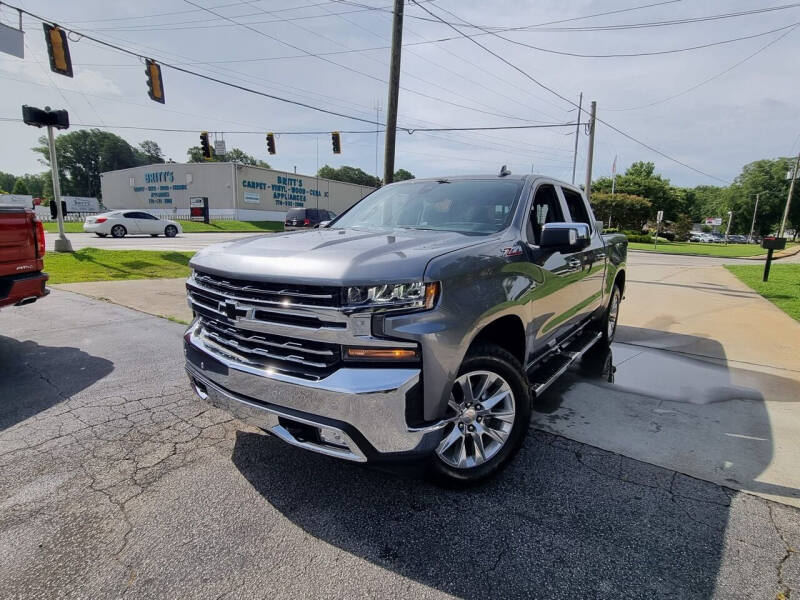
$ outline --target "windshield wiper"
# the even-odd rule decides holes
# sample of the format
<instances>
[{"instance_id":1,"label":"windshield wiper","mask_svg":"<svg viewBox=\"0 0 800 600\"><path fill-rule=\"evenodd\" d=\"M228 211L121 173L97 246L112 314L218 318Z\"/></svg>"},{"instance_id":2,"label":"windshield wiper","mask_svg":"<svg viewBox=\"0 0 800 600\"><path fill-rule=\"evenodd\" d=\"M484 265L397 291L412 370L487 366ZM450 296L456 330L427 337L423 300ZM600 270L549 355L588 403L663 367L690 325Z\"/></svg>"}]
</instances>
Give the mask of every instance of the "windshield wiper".
<instances>
[{"instance_id":1,"label":"windshield wiper","mask_svg":"<svg viewBox=\"0 0 800 600\"><path fill-rule=\"evenodd\" d=\"M451 181L447 179L441 179L437 181L437 183L442 184L447 184L451 183Z\"/></svg>"}]
</instances>

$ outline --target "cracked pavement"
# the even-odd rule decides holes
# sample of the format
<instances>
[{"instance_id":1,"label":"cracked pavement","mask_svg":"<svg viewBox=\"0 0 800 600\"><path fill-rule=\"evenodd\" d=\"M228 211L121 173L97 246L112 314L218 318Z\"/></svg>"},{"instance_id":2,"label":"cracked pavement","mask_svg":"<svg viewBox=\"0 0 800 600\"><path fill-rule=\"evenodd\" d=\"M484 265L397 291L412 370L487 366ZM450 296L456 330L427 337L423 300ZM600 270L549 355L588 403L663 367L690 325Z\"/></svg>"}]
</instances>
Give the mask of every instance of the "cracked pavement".
<instances>
[{"instance_id":1,"label":"cracked pavement","mask_svg":"<svg viewBox=\"0 0 800 600\"><path fill-rule=\"evenodd\" d=\"M182 325L58 290L41 303L0 312L0 591L8 598L397 598L493 597L602 598L793 598L800 586L800 510L533 429L516 460L500 477L480 488L460 491L438 489L409 473L383 472L300 451L263 435L195 399L185 382L181 344Z\"/></svg>"}]
</instances>

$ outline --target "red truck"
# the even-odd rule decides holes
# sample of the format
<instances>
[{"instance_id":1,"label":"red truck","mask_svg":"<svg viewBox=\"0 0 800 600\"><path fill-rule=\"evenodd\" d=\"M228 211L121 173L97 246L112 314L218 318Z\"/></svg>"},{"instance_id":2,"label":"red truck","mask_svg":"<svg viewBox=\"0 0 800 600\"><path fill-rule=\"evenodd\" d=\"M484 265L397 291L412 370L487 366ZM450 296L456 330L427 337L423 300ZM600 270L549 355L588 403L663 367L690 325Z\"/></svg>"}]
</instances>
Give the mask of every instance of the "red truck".
<instances>
[{"instance_id":1,"label":"red truck","mask_svg":"<svg viewBox=\"0 0 800 600\"><path fill-rule=\"evenodd\" d=\"M19 206L3 206L0 199L0 308L8 306L29 304L50 293L45 284L48 279L47 273L43 272L43 259L45 252L45 240L43 224L37 219L33 210Z\"/></svg>"}]
</instances>

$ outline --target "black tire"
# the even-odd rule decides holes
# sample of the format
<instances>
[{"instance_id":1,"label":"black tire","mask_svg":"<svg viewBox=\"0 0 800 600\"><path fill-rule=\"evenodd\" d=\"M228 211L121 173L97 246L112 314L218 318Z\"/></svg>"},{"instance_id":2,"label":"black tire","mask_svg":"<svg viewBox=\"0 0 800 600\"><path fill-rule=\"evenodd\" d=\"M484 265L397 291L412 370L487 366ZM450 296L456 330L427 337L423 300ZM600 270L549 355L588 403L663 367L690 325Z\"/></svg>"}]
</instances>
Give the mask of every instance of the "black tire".
<instances>
[{"instance_id":1,"label":"black tire","mask_svg":"<svg viewBox=\"0 0 800 600\"><path fill-rule=\"evenodd\" d=\"M127 234L127 230L123 225L117 224L112 227L111 232L112 237L117 238L123 238Z\"/></svg>"},{"instance_id":2,"label":"black tire","mask_svg":"<svg viewBox=\"0 0 800 600\"><path fill-rule=\"evenodd\" d=\"M622 293L619 285L615 283L610 296L608 306L598 325L602 334L601 343L609 347L614 340L618 324L619 310L622 298ZM616 309L614 312L614 304L616 301Z\"/></svg>"},{"instance_id":3,"label":"black tire","mask_svg":"<svg viewBox=\"0 0 800 600\"><path fill-rule=\"evenodd\" d=\"M459 377L475 372L487 372L497 375L508 384L513 395L514 413L510 429L507 437L495 454L480 464L464 467L453 466L440 456L439 449L451 433L458 436L455 432L456 422L443 428L443 440L431 457L429 465L429 477L437 484L448 486L467 486L477 484L491 478L505 468L521 446L530 425L531 403L528 383L519 362L511 353L494 344L482 344L469 351L459 370ZM485 426L491 419L490 414L483 422ZM457 414L451 407L452 414Z\"/></svg>"},{"instance_id":4,"label":"black tire","mask_svg":"<svg viewBox=\"0 0 800 600\"><path fill-rule=\"evenodd\" d=\"M165 228L164 233L165 237L170 238L172 238L176 236L178 232L177 227L173 225L167 225Z\"/></svg>"},{"instance_id":5,"label":"black tire","mask_svg":"<svg viewBox=\"0 0 800 600\"><path fill-rule=\"evenodd\" d=\"M107 234L101 233L96 233L96 236L102 238L108 237L107 236Z\"/></svg>"}]
</instances>

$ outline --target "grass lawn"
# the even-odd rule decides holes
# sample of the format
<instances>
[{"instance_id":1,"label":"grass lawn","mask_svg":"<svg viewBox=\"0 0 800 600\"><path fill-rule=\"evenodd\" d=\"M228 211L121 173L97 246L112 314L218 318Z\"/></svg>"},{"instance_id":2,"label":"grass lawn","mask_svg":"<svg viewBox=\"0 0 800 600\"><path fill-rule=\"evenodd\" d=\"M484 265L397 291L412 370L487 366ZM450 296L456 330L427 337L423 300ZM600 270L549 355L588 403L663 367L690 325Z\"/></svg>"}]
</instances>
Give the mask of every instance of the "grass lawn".
<instances>
[{"instance_id":1,"label":"grass lawn","mask_svg":"<svg viewBox=\"0 0 800 600\"><path fill-rule=\"evenodd\" d=\"M800 321L800 264L772 264L768 283L762 282L763 270L763 265L729 265L725 267L744 283L773 303L796 320Z\"/></svg>"},{"instance_id":2,"label":"grass lawn","mask_svg":"<svg viewBox=\"0 0 800 600\"><path fill-rule=\"evenodd\" d=\"M83 233L83 223L65 222L64 227L65 233ZM57 222L47 222L43 224L46 232L51 233L58 233L58 226Z\"/></svg>"},{"instance_id":3,"label":"grass lawn","mask_svg":"<svg viewBox=\"0 0 800 600\"><path fill-rule=\"evenodd\" d=\"M49 273L50 278L49 283L53 284L92 281L106 281L130 279L177 278L189 276L188 261L195 252L121 250L104 250L92 248L86 248L70 254L64 253L46 253L45 258L45 271Z\"/></svg>"},{"instance_id":4,"label":"grass lawn","mask_svg":"<svg viewBox=\"0 0 800 600\"><path fill-rule=\"evenodd\" d=\"M263 221L213 221L207 224L201 222L187 221L177 221L186 233L215 232L268 232L283 231L283 222Z\"/></svg>"},{"instance_id":5,"label":"grass lawn","mask_svg":"<svg viewBox=\"0 0 800 600\"><path fill-rule=\"evenodd\" d=\"M228 232L271 232L283 230L283 222L261 221L213 221L208 224L200 222L186 221L178 220L185 233ZM66 233L83 233L83 223L68 222L64 224ZM44 224L45 230L50 233L58 233L58 226L56 222L48 222Z\"/></svg>"},{"instance_id":6,"label":"grass lawn","mask_svg":"<svg viewBox=\"0 0 800 600\"><path fill-rule=\"evenodd\" d=\"M765 255L766 251L756 244L728 244L727 246L723 244L678 242L659 242L655 251L659 252L675 254L700 254L709 256L726 257L743 257ZM634 250L641 250L654 251L652 243L631 243L629 245L629 249ZM787 249L797 244L787 243Z\"/></svg>"}]
</instances>

